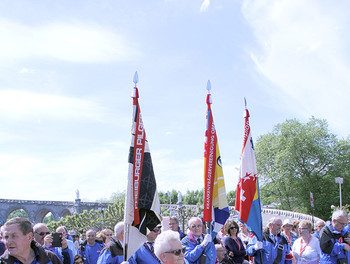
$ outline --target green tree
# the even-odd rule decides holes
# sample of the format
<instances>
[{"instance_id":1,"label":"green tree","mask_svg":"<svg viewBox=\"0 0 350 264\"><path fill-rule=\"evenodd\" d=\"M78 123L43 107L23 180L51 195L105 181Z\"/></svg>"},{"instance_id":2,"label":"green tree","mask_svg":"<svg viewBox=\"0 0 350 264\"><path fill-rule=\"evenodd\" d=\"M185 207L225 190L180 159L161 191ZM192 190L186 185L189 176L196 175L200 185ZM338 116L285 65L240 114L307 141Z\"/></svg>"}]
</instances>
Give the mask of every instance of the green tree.
<instances>
[{"instance_id":1,"label":"green tree","mask_svg":"<svg viewBox=\"0 0 350 264\"><path fill-rule=\"evenodd\" d=\"M236 195L236 190L231 190L231 191L227 193L227 198L229 206L233 206L235 205Z\"/></svg>"},{"instance_id":2,"label":"green tree","mask_svg":"<svg viewBox=\"0 0 350 264\"><path fill-rule=\"evenodd\" d=\"M102 230L102 223L104 228L109 228L113 230L115 224L123 220L124 216L124 203L120 202L119 203L115 203L108 206L103 212L96 210L91 210L89 211L85 210L80 214L75 213L74 215L66 217L56 222L52 222L48 223L49 230L56 230L57 227L62 225L66 226L68 230L73 230L77 231L83 235L88 229L92 228L98 230Z\"/></svg>"},{"instance_id":3,"label":"green tree","mask_svg":"<svg viewBox=\"0 0 350 264\"><path fill-rule=\"evenodd\" d=\"M27 212L22 209L17 209L19 210L15 210L10 213L7 220L8 220L15 217L23 217L29 219L29 217L27 213Z\"/></svg>"},{"instance_id":4,"label":"green tree","mask_svg":"<svg viewBox=\"0 0 350 264\"><path fill-rule=\"evenodd\" d=\"M183 202L184 204L193 205L203 205L204 201L204 189L200 189L202 190L191 191L187 190L186 194L183 197Z\"/></svg>"},{"instance_id":5,"label":"green tree","mask_svg":"<svg viewBox=\"0 0 350 264\"><path fill-rule=\"evenodd\" d=\"M158 193L161 205L162 204L170 204L170 196L171 198L171 204L176 204L178 201L178 193L177 191L173 189L172 191L164 192L159 191Z\"/></svg>"},{"instance_id":6,"label":"green tree","mask_svg":"<svg viewBox=\"0 0 350 264\"><path fill-rule=\"evenodd\" d=\"M274 128L273 132L263 135L258 138L255 150L257 162L258 172L261 177L261 195L265 204L272 201L277 201L282 209L307 213L311 213L310 196L310 192L314 193L315 215L327 219L330 213L330 206L337 202L337 187L334 182L334 178L340 175L345 175L350 182L349 173L350 152L349 149L349 140L338 140L335 135L329 132L327 122L324 120L315 119L313 116L305 125L296 120L288 120Z\"/></svg>"}]
</instances>

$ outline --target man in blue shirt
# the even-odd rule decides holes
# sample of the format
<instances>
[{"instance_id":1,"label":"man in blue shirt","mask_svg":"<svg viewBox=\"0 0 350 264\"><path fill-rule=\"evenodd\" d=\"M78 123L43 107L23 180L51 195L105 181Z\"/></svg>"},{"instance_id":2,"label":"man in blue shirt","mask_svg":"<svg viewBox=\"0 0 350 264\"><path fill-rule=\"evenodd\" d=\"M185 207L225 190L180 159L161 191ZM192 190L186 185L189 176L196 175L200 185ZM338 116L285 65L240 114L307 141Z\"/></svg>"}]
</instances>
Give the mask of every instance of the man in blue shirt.
<instances>
[{"instance_id":1,"label":"man in blue shirt","mask_svg":"<svg viewBox=\"0 0 350 264\"><path fill-rule=\"evenodd\" d=\"M34 240L41 245L44 249L49 250L57 255L61 261L65 264L73 264L74 260L74 256L72 251L68 247L66 238L62 238L62 246L60 247L53 247L51 246L53 239L53 238L50 233L48 228L45 224L41 223L36 223L33 228L34 232Z\"/></svg>"},{"instance_id":2,"label":"man in blue shirt","mask_svg":"<svg viewBox=\"0 0 350 264\"><path fill-rule=\"evenodd\" d=\"M97 261L100 253L104 245L103 246L103 241L97 240L96 237L96 232L92 229L90 229L86 231L86 240L83 242L78 250L78 254L82 255L84 259L84 264L97 264Z\"/></svg>"},{"instance_id":3,"label":"man in blue shirt","mask_svg":"<svg viewBox=\"0 0 350 264\"><path fill-rule=\"evenodd\" d=\"M317 220L316 226L316 230L313 235L315 237L318 239L319 239L320 233L322 229L325 225L325 222L323 220L319 220L318 222Z\"/></svg>"}]
</instances>

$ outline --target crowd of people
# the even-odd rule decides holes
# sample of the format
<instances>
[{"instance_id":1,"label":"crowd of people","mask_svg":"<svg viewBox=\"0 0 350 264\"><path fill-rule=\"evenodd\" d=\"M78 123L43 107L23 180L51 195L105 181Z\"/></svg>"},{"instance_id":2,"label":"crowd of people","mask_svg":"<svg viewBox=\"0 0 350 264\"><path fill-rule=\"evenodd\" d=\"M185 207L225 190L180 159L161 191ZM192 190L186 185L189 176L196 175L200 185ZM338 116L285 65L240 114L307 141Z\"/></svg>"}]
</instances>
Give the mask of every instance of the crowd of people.
<instances>
[{"instance_id":1,"label":"crowd of people","mask_svg":"<svg viewBox=\"0 0 350 264\"><path fill-rule=\"evenodd\" d=\"M208 232L200 217L189 218L186 232L180 230L179 222L176 217L169 217L163 225L158 225L147 233L147 240L128 260L124 260L124 223L120 222L115 225L114 230L107 229L97 232L92 229L86 231L84 241L77 232L69 231L63 225L54 230L60 235L59 245L55 244L55 234L51 233L46 225L42 223L33 224L25 218L17 217L8 220L1 228L0 253L0 264L118 264L122 263L139 264L156 264L160 263L169 264L195 264L210 263L247 264L251 263L266 264L350 264L350 228L348 224L349 220L347 213L341 210L332 213L332 220L326 223L321 220L316 223L314 231L311 221L292 222L289 218L283 221L278 217L271 218L263 231L263 238L260 242L245 224L229 219L215 236Z\"/></svg>"}]
</instances>

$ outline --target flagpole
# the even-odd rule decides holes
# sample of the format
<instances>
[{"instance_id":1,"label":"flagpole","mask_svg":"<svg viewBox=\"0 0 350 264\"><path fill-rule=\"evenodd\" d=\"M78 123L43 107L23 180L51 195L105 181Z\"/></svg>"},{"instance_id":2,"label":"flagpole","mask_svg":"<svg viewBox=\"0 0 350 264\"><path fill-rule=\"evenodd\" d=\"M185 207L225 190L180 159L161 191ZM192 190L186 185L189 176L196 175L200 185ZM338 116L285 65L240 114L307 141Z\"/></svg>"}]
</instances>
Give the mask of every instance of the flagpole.
<instances>
[{"instance_id":1,"label":"flagpole","mask_svg":"<svg viewBox=\"0 0 350 264\"><path fill-rule=\"evenodd\" d=\"M314 207L313 194L314 193L310 192L310 200L312 215L312 228L314 231Z\"/></svg>"},{"instance_id":2,"label":"flagpole","mask_svg":"<svg viewBox=\"0 0 350 264\"><path fill-rule=\"evenodd\" d=\"M208 95L208 102L206 103L211 104L211 98L210 94L211 88L211 83L209 79L207 82L207 86L206 88L208 93L207 97ZM208 233L211 235L211 230L210 226L211 222L210 221L206 221L204 222L206 226L207 232ZM208 199L212 200L212 191L211 189L210 198ZM209 115L207 118L209 119Z\"/></svg>"},{"instance_id":3,"label":"flagpole","mask_svg":"<svg viewBox=\"0 0 350 264\"><path fill-rule=\"evenodd\" d=\"M263 264L263 260L262 251L261 249L259 253L260 259L260 264ZM244 102L246 111L248 111L247 108L247 102L245 96L244 98ZM259 201L260 203L260 200ZM262 231L263 233L263 230Z\"/></svg>"},{"instance_id":4,"label":"flagpole","mask_svg":"<svg viewBox=\"0 0 350 264\"><path fill-rule=\"evenodd\" d=\"M129 241L130 225L126 220L127 210L127 194L125 198L126 199L125 204L124 224L124 240L123 247L124 261L127 261L127 257ZM136 71L133 78L134 86L134 87L132 91L132 96L133 98L136 97L137 91L136 92L137 87L137 84L139 80L137 71ZM133 195L132 193L132 197L134 197Z\"/></svg>"}]
</instances>

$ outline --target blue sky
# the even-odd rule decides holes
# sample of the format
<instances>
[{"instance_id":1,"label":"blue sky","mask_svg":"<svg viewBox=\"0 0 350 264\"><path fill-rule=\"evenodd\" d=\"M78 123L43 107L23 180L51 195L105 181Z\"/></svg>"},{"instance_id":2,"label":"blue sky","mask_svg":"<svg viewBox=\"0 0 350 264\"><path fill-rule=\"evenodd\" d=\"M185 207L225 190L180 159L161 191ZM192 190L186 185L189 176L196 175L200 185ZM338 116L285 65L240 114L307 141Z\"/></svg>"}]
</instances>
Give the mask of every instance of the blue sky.
<instances>
[{"instance_id":1,"label":"blue sky","mask_svg":"<svg viewBox=\"0 0 350 264\"><path fill-rule=\"evenodd\" d=\"M152 0L48 1L2 0L0 7L0 199L75 200L75 190L79 189L81 198L87 202L109 197L114 192L120 192L126 189L132 108L131 94L134 74L138 70L141 111L151 151L158 189L162 191L174 189L184 192L203 188L203 156L206 104L206 82L210 79L212 87L212 110L217 131L227 191L235 189L243 136L244 96L247 100L253 138L271 131L275 125L291 118L306 122L311 116L327 119L331 130L341 138L350 135L349 42L348 32L350 3L346 1L256 0Z\"/></svg>"}]
</instances>

